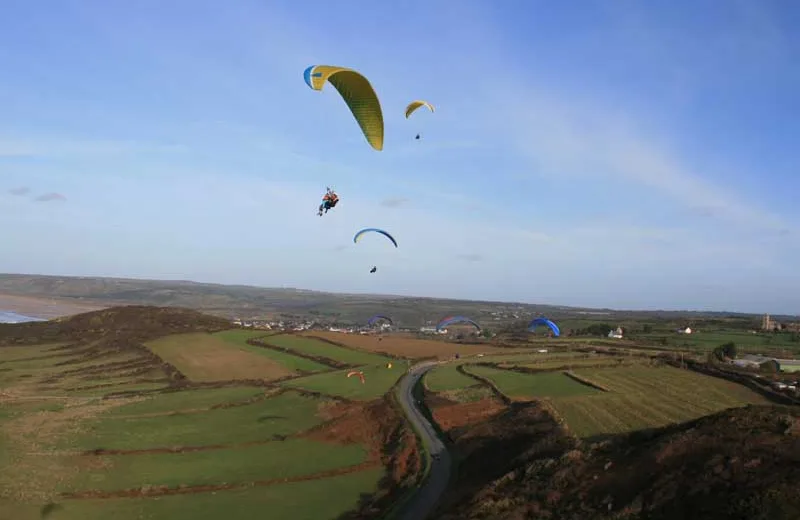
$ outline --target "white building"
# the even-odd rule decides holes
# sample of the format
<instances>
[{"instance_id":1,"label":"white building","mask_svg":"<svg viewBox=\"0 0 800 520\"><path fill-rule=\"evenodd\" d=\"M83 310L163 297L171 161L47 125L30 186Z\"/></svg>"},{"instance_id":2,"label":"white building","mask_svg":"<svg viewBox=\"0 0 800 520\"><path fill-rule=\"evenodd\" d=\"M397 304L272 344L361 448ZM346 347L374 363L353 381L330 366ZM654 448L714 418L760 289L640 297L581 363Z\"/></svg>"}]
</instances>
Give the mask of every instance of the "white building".
<instances>
[{"instance_id":1,"label":"white building","mask_svg":"<svg viewBox=\"0 0 800 520\"><path fill-rule=\"evenodd\" d=\"M440 330L442 331L437 331L436 327L422 327L418 330L423 333L428 334L446 334L447 330L446 329Z\"/></svg>"},{"instance_id":2,"label":"white building","mask_svg":"<svg viewBox=\"0 0 800 520\"><path fill-rule=\"evenodd\" d=\"M608 336L610 338L614 338L619 339L623 338L623 329L620 327L618 327L614 330L609 331Z\"/></svg>"}]
</instances>

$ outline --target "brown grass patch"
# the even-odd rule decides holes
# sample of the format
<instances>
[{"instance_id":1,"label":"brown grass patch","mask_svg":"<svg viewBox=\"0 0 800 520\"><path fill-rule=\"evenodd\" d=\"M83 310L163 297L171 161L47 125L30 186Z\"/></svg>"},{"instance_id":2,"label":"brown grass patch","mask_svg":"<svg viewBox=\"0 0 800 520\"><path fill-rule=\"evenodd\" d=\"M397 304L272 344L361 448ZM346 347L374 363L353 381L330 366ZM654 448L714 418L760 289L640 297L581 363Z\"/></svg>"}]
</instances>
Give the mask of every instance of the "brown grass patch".
<instances>
[{"instance_id":1,"label":"brown grass patch","mask_svg":"<svg viewBox=\"0 0 800 520\"><path fill-rule=\"evenodd\" d=\"M252 379L258 379L269 381L292 375L291 371L265 357L238 348L230 343L205 333L194 333L168 336L145 344L153 352L167 362L174 366L192 381L218 381Z\"/></svg>"},{"instance_id":2,"label":"brown grass patch","mask_svg":"<svg viewBox=\"0 0 800 520\"><path fill-rule=\"evenodd\" d=\"M441 429L446 432L451 430L473 424L482 421L506 408L504 404L493 398L490 398L470 403L466 403L448 404L434 407L431 411L434 419Z\"/></svg>"},{"instance_id":3,"label":"brown grass patch","mask_svg":"<svg viewBox=\"0 0 800 520\"><path fill-rule=\"evenodd\" d=\"M469 345L453 343L444 341L420 339L407 334L393 334L380 336L338 333L326 331L315 331L304 335L308 337L316 337L346 346L371 352L387 354L394 357L448 359L457 354L464 356L476 355L482 353L487 355L529 351L529 349L516 349L500 348L487 345Z\"/></svg>"},{"instance_id":4,"label":"brown grass patch","mask_svg":"<svg viewBox=\"0 0 800 520\"><path fill-rule=\"evenodd\" d=\"M57 489L85 468L76 463L77 455L71 452L59 451L52 448L60 438L80 432L81 422L96 416L108 409L132 402L132 400L116 400L98 401L93 404L86 404L86 400L82 400L58 412L43 411L24 415L18 418L3 423L2 433L8 446L8 451L13 454L0 473L0 498L9 499L20 502L31 501L45 502L55 498Z\"/></svg>"}]
</instances>

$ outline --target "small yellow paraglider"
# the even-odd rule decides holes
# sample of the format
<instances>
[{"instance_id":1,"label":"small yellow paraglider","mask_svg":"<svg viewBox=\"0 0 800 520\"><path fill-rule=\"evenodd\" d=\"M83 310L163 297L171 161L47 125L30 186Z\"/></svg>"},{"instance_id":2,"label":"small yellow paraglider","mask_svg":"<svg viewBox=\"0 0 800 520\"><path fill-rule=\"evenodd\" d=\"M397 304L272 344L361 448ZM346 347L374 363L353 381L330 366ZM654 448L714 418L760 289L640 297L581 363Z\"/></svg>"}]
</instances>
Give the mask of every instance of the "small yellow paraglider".
<instances>
[{"instance_id":1,"label":"small yellow paraglider","mask_svg":"<svg viewBox=\"0 0 800 520\"><path fill-rule=\"evenodd\" d=\"M423 100L416 100L408 104L405 110L405 118L407 119L418 109L424 106L429 109L431 113L435 112L434 106L428 102ZM418 133L415 138L416 140L420 140L420 134Z\"/></svg>"},{"instance_id":2,"label":"small yellow paraglider","mask_svg":"<svg viewBox=\"0 0 800 520\"><path fill-rule=\"evenodd\" d=\"M413 101L406 107L405 114L407 120L413 112L420 108L424 106L428 108L432 113L436 111L433 105L426 101L420 100Z\"/></svg>"},{"instance_id":3,"label":"small yellow paraglider","mask_svg":"<svg viewBox=\"0 0 800 520\"><path fill-rule=\"evenodd\" d=\"M392 363L390 362L391 363L387 363L387 369L391 369L392 367Z\"/></svg>"}]
</instances>

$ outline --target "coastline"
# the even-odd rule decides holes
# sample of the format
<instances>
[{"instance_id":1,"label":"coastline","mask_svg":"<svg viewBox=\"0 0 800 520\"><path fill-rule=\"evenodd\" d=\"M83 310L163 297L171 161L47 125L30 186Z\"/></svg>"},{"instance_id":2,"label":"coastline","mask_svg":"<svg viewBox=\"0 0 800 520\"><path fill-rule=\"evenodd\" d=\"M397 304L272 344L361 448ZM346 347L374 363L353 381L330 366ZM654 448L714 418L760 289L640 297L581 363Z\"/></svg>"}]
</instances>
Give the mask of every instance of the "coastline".
<instances>
[{"instance_id":1,"label":"coastline","mask_svg":"<svg viewBox=\"0 0 800 520\"><path fill-rule=\"evenodd\" d=\"M0 324L11 324L32 322L41 321L47 321L42 318L38 318L24 315L11 311L0 309Z\"/></svg>"},{"instance_id":2,"label":"coastline","mask_svg":"<svg viewBox=\"0 0 800 520\"><path fill-rule=\"evenodd\" d=\"M46 298L5 294L0 293L0 313L11 313L33 320L46 320L104 309L106 306L56 298Z\"/></svg>"}]
</instances>

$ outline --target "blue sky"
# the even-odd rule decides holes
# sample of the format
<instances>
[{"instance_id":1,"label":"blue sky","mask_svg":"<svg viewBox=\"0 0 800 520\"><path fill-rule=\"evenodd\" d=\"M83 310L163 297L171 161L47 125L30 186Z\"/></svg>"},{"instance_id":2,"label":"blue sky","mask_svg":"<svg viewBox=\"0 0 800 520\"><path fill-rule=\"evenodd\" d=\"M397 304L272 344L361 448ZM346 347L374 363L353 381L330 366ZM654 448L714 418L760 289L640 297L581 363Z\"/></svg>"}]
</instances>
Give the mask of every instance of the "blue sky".
<instances>
[{"instance_id":1,"label":"blue sky","mask_svg":"<svg viewBox=\"0 0 800 520\"><path fill-rule=\"evenodd\" d=\"M800 35L800 7L786 1L505 1L312 2L183 0L124 2L55 0L47 3L5 2L0 20L0 271L179 279L351 292L370 292L624 308L706 309L800 314L800 186L797 138L800 133ZM312 63L354 67L370 79L381 100L387 129L384 152L372 151L334 88L314 93L303 82L302 71ZM397 250L377 236L353 245L355 230L373 226L390 230L401 244ZM322 219L314 215L319 198L329 183L341 194L341 204ZM404 105L416 97L432 101L438 112L404 120Z\"/></svg>"}]
</instances>

